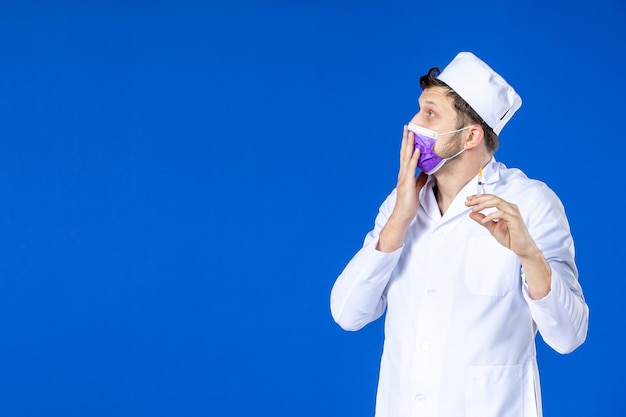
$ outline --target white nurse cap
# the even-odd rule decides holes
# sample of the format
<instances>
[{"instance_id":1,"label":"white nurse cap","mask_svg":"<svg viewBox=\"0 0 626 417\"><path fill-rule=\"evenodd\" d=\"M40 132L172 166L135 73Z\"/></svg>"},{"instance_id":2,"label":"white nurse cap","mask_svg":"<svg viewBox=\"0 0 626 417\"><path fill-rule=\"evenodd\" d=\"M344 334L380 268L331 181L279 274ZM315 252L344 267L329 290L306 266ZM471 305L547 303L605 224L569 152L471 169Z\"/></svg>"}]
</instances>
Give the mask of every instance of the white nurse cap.
<instances>
[{"instance_id":1,"label":"white nurse cap","mask_svg":"<svg viewBox=\"0 0 626 417\"><path fill-rule=\"evenodd\" d=\"M509 84L498 74L484 62L470 52L460 52L444 69L436 78L444 82L468 103L493 131L498 135L504 126L521 106L522 102L521 98Z\"/></svg>"}]
</instances>

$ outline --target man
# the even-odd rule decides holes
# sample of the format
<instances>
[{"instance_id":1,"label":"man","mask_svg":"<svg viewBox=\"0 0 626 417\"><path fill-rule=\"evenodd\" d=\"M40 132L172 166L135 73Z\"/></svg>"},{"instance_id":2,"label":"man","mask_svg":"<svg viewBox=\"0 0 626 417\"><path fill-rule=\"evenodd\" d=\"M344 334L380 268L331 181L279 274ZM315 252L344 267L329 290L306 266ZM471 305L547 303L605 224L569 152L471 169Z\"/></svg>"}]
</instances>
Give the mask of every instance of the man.
<instances>
[{"instance_id":1,"label":"man","mask_svg":"<svg viewBox=\"0 0 626 417\"><path fill-rule=\"evenodd\" d=\"M437 67L421 78L420 110L403 130L397 186L381 206L372 231L367 235L363 246L339 276L331 292L331 311L336 322L344 329L354 331L381 317L386 310L385 334L376 405L376 417L434 416L457 417L542 416L541 399L536 356L535 337L538 330L547 344L560 353L570 353L585 341L589 314L578 280L573 241L564 209L557 195L543 183L526 177L520 170L507 168L493 157L498 145L498 134L521 105L521 98L504 79L473 54L462 51L441 73Z\"/></svg>"}]
</instances>

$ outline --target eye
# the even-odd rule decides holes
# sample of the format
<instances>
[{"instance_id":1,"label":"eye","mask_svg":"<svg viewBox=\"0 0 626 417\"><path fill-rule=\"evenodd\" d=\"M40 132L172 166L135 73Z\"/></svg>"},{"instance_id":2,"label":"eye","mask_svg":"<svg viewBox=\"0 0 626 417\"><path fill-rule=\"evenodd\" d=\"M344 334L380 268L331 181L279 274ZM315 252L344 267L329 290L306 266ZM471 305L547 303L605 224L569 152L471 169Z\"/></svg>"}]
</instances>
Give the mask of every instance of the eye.
<instances>
[{"instance_id":1,"label":"eye","mask_svg":"<svg viewBox=\"0 0 626 417\"><path fill-rule=\"evenodd\" d=\"M437 115L434 111L430 106L425 106L418 109L418 113L420 114L427 119L434 119Z\"/></svg>"}]
</instances>

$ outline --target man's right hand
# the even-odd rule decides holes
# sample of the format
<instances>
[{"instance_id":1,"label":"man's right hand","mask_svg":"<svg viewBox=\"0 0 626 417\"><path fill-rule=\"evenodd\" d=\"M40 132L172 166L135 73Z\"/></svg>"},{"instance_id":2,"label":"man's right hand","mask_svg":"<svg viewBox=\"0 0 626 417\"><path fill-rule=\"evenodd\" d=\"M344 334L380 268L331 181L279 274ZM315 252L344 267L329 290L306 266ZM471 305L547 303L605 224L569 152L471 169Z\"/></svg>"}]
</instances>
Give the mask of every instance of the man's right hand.
<instances>
[{"instance_id":1,"label":"man's right hand","mask_svg":"<svg viewBox=\"0 0 626 417\"><path fill-rule=\"evenodd\" d=\"M406 233L411 222L416 215L419 207L419 192L425 184L428 177L423 171L415 179L420 152L414 145L414 133L408 130L407 124L404 127L401 147L400 152L400 166L396 190L397 196L394 209L386 224L381 231L377 248L381 252L392 252L401 247L403 243Z\"/></svg>"}]
</instances>

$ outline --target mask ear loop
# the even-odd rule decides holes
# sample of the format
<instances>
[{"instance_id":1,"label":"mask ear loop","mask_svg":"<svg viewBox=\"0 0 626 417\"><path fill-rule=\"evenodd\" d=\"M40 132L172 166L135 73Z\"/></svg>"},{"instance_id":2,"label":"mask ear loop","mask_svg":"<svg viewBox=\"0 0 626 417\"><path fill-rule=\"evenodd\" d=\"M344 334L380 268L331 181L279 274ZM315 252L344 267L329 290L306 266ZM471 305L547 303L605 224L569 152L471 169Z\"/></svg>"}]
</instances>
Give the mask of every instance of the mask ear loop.
<instances>
[{"instance_id":1,"label":"mask ear loop","mask_svg":"<svg viewBox=\"0 0 626 417\"><path fill-rule=\"evenodd\" d=\"M446 135L459 132L470 128L474 125L469 125L471 126L466 126L466 127L451 131L443 133L438 133L438 136Z\"/></svg>"},{"instance_id":2,"label":"mask ear loop","mask_svg":"<svg viewBox=\"0 0 626 417\"><path fill-rule=\"evenodd\" d=\"M466 150L465 145L459 152L452 156L447 158L443 158L442 160L446 162L455 158L462 154ZM471 127L471 125L466 127L449 132L439 134L439 136L448 134L455 133L465 130Z\"/></svg>"},{"instance_id":3,"label":"mask ear loop","mask_svg":"<svg viewBox=\"0 0 626 417\"><path fill-rule=\"evenodd\" d=\"M447 161L451 160L455 158L465 151L467 149L463 148L456 154L452 156L447 158L443 158L442 160Z\"/></svg>"}]
</instances>

